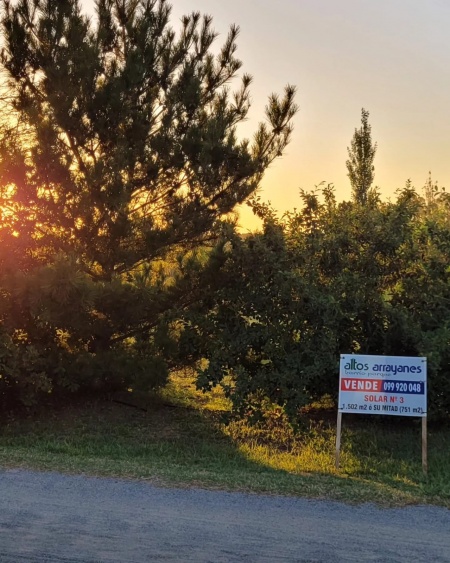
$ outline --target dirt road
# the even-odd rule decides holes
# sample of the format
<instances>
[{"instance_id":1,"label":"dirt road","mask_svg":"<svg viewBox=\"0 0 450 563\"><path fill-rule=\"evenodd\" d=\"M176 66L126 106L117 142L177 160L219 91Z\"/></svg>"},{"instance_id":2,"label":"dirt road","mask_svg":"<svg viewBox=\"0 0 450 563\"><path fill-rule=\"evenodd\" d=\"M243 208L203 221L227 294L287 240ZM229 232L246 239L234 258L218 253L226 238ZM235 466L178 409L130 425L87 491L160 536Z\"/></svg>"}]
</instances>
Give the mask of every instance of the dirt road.
<instances>
[{"instance_id":1,"label":"dirt road","mask_svg":"<svg viewBox=\"0 0 450 563\"><path fill-rule=\"evenodd\" d=\"M321 501L198 490L186 490L158 488L146 483L19 471L0 471L0 559L2 563L38 562L65 563L175 561L190 562L327 562L450 562L450 511L433 507L418 507L384 510L368 505L359 507Z\"/></svg>"}]
</instances>

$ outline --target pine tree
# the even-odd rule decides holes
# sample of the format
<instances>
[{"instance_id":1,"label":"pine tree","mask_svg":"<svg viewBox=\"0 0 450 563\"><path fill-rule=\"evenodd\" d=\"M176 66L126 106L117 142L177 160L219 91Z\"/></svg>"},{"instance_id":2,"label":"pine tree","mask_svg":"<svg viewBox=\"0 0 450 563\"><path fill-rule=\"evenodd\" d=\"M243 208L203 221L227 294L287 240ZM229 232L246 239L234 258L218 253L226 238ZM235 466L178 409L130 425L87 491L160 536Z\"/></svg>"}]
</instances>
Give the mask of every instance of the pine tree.
<instances>
[{"instance_id":1,"label":"pine tree","mask_svg":"<svg viewBox=\"0 0 450 563\"><path fill-rule=\"evenodd\" d=\"M79 0L21 0L15 3L5 0L3 65L8 73L14 108L27 132L27 147L16 143L14 154L0 154L5 169L2 182L15 184L15 198L34 221L42 225L42 244L52 252L73 250L83 257L85 268L98 278L110 280L113 275L131 270L137 263L162 255L170 246L197 243L210 234L215 222L256 191L266 167L282 152L289 139L294 108L294 87L287 87L283 98L272 95L267 110L268 124L260 125L253 142L237 140L237 125L247 117L250 105L249 88L252 78L244 73L240 88L232 94L228 86L242 65L235 55L238 28L233 26L217 57L210 52L215 38L211 17L194 13L184 18L178 35L170 26L170 5L164 0L98 0L95 26L81 11Z\"/></svg>"},{"instance_id":2,"label":"pine tree","mask_svg":"<svg viewBox=\"0 0 450 563\"><path fill-rule=\"evenodd\" d=\"M363 108L361 112L361 128L355 130L351 143L351 147L347 149L349 157L346 163L349 178L351 183L353 200L360 204L366 204L374 178L374 167L373 163L377 148L377 143L373 144L371 134L371 126L368 122L369 112Z\"/></svg>"},{"instance_id":3,"label":"pine tree","mask_svg":"<svg viewBox=\"0 0 450 563\"><path fill-rule=\"evenodd\" d=\"M171 8L166 0L97 0L94 20L83 14L79 0L3 0L3 45L1 63L7 78L8 94L0 130L0 266L8 264L8 272L23 267L26 277L17 282L0 278L12 303L12 286L22 287L15 314L10 330L23 335L22 344L38 346L43 355L57 342L59 350L104 353L126 342L128 347L141 345L143 337L157 339L158 319L170 309L192 301L193 286L184 274L192 259L181 261L176 274L167 284L160 263L218 238L230 213L256 191L269 164L282 153L291 136L295 88L287 85L283 96L271 95L266 110L266 121L258 126L252 140L239 139L239 125L249 116L251 76L243 74L234 92L231 88L242 65L236 56L238 27L232 26L221 48L216 49L212 18L195 12L184 17L177 32L170 25ZM0 310L0 324L6 319Z\"/></svg>"}]
</instances>

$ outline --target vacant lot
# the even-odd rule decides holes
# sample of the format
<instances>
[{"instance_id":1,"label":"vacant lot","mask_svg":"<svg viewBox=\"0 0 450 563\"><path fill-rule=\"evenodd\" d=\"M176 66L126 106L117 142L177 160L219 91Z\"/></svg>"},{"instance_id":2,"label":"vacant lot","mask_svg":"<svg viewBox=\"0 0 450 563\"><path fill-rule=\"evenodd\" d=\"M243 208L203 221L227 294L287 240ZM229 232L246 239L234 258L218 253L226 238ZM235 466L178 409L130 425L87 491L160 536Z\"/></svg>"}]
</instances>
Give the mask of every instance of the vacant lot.
<instances>
[{"instance_id":1,"label":"vacant lot","mask_svg":"<svg viewBox=\"0 0 450 563\"><path fill-rule=\"evenodd\" d=\"M415 420L403 420L393 417L382 419L344 418L343 445L340 471L334 470L335 415L327 409L327 404L314 405L305 416L305 423L295 432L286 425L280 412L275 409L267 413L265 424L253 427L243 422L225 423L229 405L218 390L207 396L196 392L189 377L177 374L159 396L145 401L132 393L112 399L92 402L80 401L68 408L47 410L3 421L0 430L0 466L144 479L163 484L274 493L357 502L371 501L386 505L403 505L415 503L431 503L450 507L450 429L431 427L429 438L429 474L426 478L421 471L420 423Z\"/></svg>"}]
</instances>

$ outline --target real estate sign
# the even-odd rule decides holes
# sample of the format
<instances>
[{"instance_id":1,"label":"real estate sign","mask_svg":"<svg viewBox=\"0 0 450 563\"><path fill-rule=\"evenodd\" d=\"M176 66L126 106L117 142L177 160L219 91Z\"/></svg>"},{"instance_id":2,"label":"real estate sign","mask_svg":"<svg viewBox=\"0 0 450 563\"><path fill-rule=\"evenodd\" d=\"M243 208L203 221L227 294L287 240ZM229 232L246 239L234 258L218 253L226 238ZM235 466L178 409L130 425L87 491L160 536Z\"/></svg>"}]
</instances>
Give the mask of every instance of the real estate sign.
<instances>
[{"instance_id":1,"label":"real estate sign","mask_svg":"<svg viewBox=\"0 0 450 563\"><path fill-rule=\"evenodd\" d=\"M362 355L340 355L339 413L377 414L422 417L426 417L427 411L427 367L426 358L418 357L376 356Z\"/></svg>"}]
</instances>

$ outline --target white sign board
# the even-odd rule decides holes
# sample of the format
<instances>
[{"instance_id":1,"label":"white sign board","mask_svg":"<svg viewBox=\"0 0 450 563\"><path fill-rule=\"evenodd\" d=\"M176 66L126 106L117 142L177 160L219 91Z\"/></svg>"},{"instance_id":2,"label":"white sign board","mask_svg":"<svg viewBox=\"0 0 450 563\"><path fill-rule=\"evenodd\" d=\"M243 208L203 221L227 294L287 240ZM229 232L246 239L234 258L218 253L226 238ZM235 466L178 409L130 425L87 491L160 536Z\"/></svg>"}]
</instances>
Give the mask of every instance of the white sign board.
<instances>
[{"instance_id":1,"label":"white sign board","mask_svg":"<svg viewBox=\"0 0 450 563\"><path fill-rule=\"evenodd\" d=\"M340 413L376 414L422 417L427 417L427 367L426 358L418 357L376 356L362 355L340 355L339 405L338 409Z\"/></svg>"}]
</instances>

